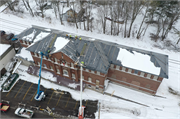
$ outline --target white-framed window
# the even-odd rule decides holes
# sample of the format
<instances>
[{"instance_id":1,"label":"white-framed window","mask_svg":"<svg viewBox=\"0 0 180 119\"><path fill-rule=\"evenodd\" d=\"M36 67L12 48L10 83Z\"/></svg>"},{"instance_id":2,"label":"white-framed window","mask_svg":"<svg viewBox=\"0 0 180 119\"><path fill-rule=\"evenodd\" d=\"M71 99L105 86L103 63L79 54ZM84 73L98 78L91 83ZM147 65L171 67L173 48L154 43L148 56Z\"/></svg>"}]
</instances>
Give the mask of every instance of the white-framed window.
<instances>
[{"instance_id":1,"label":"white-framed window","mask_svg":"<svg viewBox=\"0 0 180 119\"><path fill-rule=\"evenodd\" d=\"M37 62L39 66L40 66L40 62Z\"/></svg>"},{"instance_id":2,"label":"white-framed window","mask_svg":"<svg viewBox=\"0 0 180 119\"><path fill-rule=\"evenodd\" d=\"M132 71L132 69L128 69L128 72L131 73Z\"/></svg>"},{"instance_id":3,"label":"white-framed window","mask_svg":"<svg viewBox=\"0 0 180 119\"><path fill-rule=\"evenodd\" d=\"M153 80L157 80L158 78L158 76L154 76L153 79Z\"/></svg>"},{"instance_id":4,"label":"white-framed window","mask_svg":"<svg viewBox=\"0 0 180 119\"><path fill-rule=\"evenodd\" d=\"M47 68L46 64L43 64L44 68Z\"/></svg>"},{"instance_id":5,"label":"white-framed window","mask_svg":"<svg viewBox=\"0 0 180 119\"><path fill-rule=\"evenodd\" d=\"M50 69L53 70L53 68L50 64Z\"/></svg>"},{"instance_id":6,"label":"white-framed window","mask_svg":"<svg viewBox=\"0 0 180 119\"><path fill-rule=\"evenodd\" d=\"M146 73L142 72L141 71L140 76L144 77L144 74Z\"/></svg>"},{"instance_id":7,"label":"white-framed window","mask_svg":"<svg viewBox=\"0 0 180 119\"><path fill-rule=\"evenodd\" d=\"M114 68L114 64L111 64L111 68Z\"/></svg>"},{"instance_id":8,"label":"white-framed window","mask_svg":"<svg viewBox=\"0 0 180 119\"><path fill-rule=\"evenodd\" d=\"M91 85L88 85L89 88L91 88Z\"/></svg>"},{"instance_id":9,"label":"white-framed window","mask_svg":"<svg viewBox=\"0 0 180 119\"><path fill-rule=\"evenodd\" d=\"M44 55L43 54L43 58L46 59L46 56Z\"/></svg>"},{"instance_id":10,"label":"white-framed window","mask_svg":"<svg viewBox=\"0 0 180 119\"><path fill-rule=\"evenodd\" d=\"M96 86L99 86L99 80L96 80Z\"/></svg>"},{"instance_id":11,"label":"white-framed window","mask_svg":"<svg viewBox=\"0 0 180 119\"><path fill-rule=\"evenodd\" d=\"M75 79L76 77L75 78L75 74L72 73L72 78Z\"/></svg>"},{"instance_id":12,"label":"white-framed window","mask_svg":"<svg viewBox=\"0 0 180 119\"><path fill-rule=\"evenodd\" d=\"M71 61L71 67L74 68L74 65Z\"/></svg>"},{"instance_id":13,"label":"white-framed window","mask_svg":"<svg viewBox=\"0 0 180 119\"><path fill-rule=\"evenodd\" d=\"M55 62L58 63L57 57L56 59L55 57Z\"/></svg>"},{"instance_id":14,"label":"white-framed window","mask_svg":"<svg viewBox=\"0 0 180 119\"><path fill-rule=\"evenodd\" d=\"M88 77L88 81L91 82L92 82L92 78Z\"/></svg>"},{"instance_id":15,"label":"white-framed window","mask_svg":"<svg viewBox=\"0 0 180 119\"><path fill-rule=\"evenodd\" d=\"M120 68L120 66L116 65L116 69L119 70Z\"/></svg>"},{"instance_id":16,"label":"white-framed window","mask_svg":"<svg viewBox=\"0 0 180 119\"><path fill-rule=\"evenodd\" d=\"M97 70L97 74L100 75L100 72L98 71Z\"/></svg>"},{"instance_id":17,"label":"white-framed window","mask_svg":"<svg viewBox=\"0 0 180 119\"><path fill-rule=\"evenodd\" d=\"M56 66L57 73L60 74L60 71L58 66Z\"/></svg>"},{"instance_id":18,"label":"white-framed window","mask_svg":"<svg viewBox=\"0 0 180 119\"><path fill-rule=\"evenodd\" d=\"M122 71L125 71L127 69L124 67L122 67Z\"/></svg>"},{"instance_id":19,"label":"white-framed window","mask_svg":"<svg viewBox=\"0 0 180 119\"><path fill-rule=\"evenodd\" d=\"M91 73L95 73L92 69L91 72Z\"/></svg>"},{"instance_id":20,"label":"white-framed window","mask_svg":"<svg viewBox=\"0 0 180 119\"><path fill-rule=\"evenodd\" d=\"M151 74L147 74L147 78L149 78L150 80Z\"/></svg>"},{"instance_id":21,"label":"white-framed window","mask_svg":"<svg viewBox=\"0 0 180 119\"><path fill-rule=\"evenodd\" d=\"M38 57L37 53L34 52L35 56Z\"/></svg>"},{"instance_id":22,"label":"white-framed window","mask_svg":"<svg viewBox=\"0 0 180 119\"><path fill-rule=\"evenodd\" d=\"M68 73L68 71L64 69L63 72L64 77L65 76L69 76Z\"/></svg>"}]
</instances>

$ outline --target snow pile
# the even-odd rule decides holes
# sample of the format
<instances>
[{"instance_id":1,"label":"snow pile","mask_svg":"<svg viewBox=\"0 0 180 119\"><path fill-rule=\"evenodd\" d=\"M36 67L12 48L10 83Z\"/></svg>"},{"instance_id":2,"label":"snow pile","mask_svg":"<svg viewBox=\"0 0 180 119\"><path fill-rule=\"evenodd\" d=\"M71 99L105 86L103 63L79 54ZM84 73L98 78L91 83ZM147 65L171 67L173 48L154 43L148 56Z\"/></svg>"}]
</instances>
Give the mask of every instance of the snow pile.
<instances>
[{"instance_id":1,"label":"snow pile","mask_svg":"<svg viewBox=\"0 0 180 119\"><path fill-rule=\"evenodd\" d=\"M24 58L22 59L27 59L29 61L33 61L33 60L32 56L30 52L25 49L27 48L22 47L24 48L22 48L20 53L15 55L17 57Z\"/></svg>"},{"instance_id":2,"label":"snow pile","mask_svg":"<svg viewBox=\"0 0 180 119\"><path fill-rule=\"evenodd\" d=\"M56 52L64 47L69 41L69 40L62 37L58 37L55 42L55 43L54 47L57 49L53 52Z\"/></svg>"},{"instance_id":3,"label":"snow pile","mask_svg":"<svg viewBox=\"0 0 180 119\"><path fill-rule=\"evenodd\" d=\"M32 30L34 31L30 34L26 36L22 37L23 40L32 41L36 33L36 30Z\"/></svg>"},{"instance_id":4,"label":"snow pile","mask_svg":"<svg viewBox=\"0 0 180 119\"><path fill-rule=\"evenodd\" d=\"M10 46L11 45L4 44L0 44L0 57Z\"/></svg>"},{"instance_id":5,"label":"snow pile","mask_svg":"<svg viewBox=\"0 0 180 119\"><path fill-rule=\"evenodd\" d=\"M71 82L68 86L75 89L79 84L72 83Z\"/></svg>"},{"instance_id":6,"label":"snow pile","mask_svg":"<svg viewBox=\"0 0 180 119\"><path fill-rule=\"evenodd\" d=\"M137 51L132 51L132 53L128 51L125 49L120 48L120 49L117 59L120 60L123 66L135 69L149 73L156 74L154 75L159 75L160 73L160 68L155 66L150 60L150 56L149 55L145 55L141 53L135 52Z\"/></svg>"},{"instance_id":7,"label":"snow pile","mask_svg":"<svg viewBox=\"0 0 180 119\"><path fill-rule=\"evenodd\" d=\"M37 35L35 39L34 38L34 42L36 42L42 39L48 35L50 34L46 32L42 32L41 30L41 33Z\"/></svg>"},{"instance_id":8,"label":"snow pile","mask_svg":"<svg viewBox=\"0 0 180 119\"><path fill-rule=\"evenodd\" d=\"M42 77L51 81L56 82L57 82L57 78L52 76L54 75L53 74L49 72L44 71L42 72L41 73L41 77ZM39 74L39 70L37 73Z\"/></svg>"}]
</instances>

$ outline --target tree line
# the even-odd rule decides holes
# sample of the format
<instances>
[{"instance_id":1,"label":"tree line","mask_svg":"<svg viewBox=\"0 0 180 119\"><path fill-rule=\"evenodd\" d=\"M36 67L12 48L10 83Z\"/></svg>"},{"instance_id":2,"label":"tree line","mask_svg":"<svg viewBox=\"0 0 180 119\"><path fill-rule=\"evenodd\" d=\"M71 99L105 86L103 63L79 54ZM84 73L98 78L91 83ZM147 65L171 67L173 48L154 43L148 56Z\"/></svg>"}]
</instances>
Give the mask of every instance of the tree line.
<instances>
[{"instance_id":1,"label":"tree line","mask_svg":"<svg viewBox=\"0 0 180 119\"><path fill-rule=\"evenodd\" d=\"M78 17L83 17L76 15L74 11L74 21L68 24L74 25L78 29L82 29L93 32L94 30L98 30L100 33L112 35L122 35L124 38L135 37L138 39L145 35L148 28L153 25L156 29L151 32L150 37L155 41L159 40L163 41L167 37L169 32L173 30L175 33L180 35L180 31L177 30L176 22L177 22L180 16L180 1L176 0L168 1L170 0L156 0L158 1L150 0L140 0L142 1L134 0L95 0L65 0L67 1L61 0L35 0L36 5L39 11L36 11L30 4L30 0L22 0L24 6L26 10L30 13L33 18L37 15L44 18L47 5L47 2L50 2L53 10L54 10L55 18L59 20L62 25L65 25L62 19L64 11L64 7L69 7L77 12L84 8L83 20L79 23ZM15 10L15 7L19 1L17 0L12 4L12 0L6 0L7 4L9 5L9 9L16 12L21 8ZM138 20L138 27L134 26L136 30L133 30L133 27L135 20ZM137 15L141 15L141 20L138 19ZM180 41L180 37L177 41L177 45ZM93 17L96 13L96 17L94 20Z\"/></svg>"}]
</instances>

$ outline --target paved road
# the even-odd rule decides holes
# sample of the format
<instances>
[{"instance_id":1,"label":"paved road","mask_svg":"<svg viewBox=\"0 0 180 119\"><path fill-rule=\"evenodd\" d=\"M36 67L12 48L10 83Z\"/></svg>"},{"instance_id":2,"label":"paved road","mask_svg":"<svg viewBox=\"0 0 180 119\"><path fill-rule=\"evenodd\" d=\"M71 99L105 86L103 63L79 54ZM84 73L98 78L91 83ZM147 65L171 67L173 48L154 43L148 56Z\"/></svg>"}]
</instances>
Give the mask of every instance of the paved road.
<instances>
[{"instance_id":1,"label":"paved road","mask_svg":"<svg viewBox=\"0 0 180 119\"><path fill-rule=\"evenodd\" d=\"M11 90L10 92L2 92L1 90L1 99L4 100L10 101L10 104L11 108L9 113L13 113L12 114L13 118L16 118L13 116L14 114L14 110L19 106L23 106L20 104L26 104L25 107L26 108L32 109L31 106L38 107L44 109L48 108L47 107L47 106L51 109L53 113L56 113L56 115L68 116L69 115L76 117L77 117L79 105L79 101L74 100L69 92L59 90L47 89L42 86L41 87L40 89L45 92L45 93L47 96L44 101L39 102L34 100L34 97L36 93L37 89L37 84L30 83L23 80L19 80L16 84ZM97 101L86 100L88 101L83 100L82 103L85 107L86 105L85 113L85 117L90 118L95 118L94 112L95 113L97 110ZM36 113L38 113L38 118L41 118L41 116L44 118L49 115L45 114L40 114L40 117L39 117L39 113L40 111L35 109L33 108L35 112L35 116L34 114L35 118L37 115ZM5 115L1 114L6 117L6 115L4 114ZM12 112L10 111L13 110Z\"/></svg>"}]
</instances>

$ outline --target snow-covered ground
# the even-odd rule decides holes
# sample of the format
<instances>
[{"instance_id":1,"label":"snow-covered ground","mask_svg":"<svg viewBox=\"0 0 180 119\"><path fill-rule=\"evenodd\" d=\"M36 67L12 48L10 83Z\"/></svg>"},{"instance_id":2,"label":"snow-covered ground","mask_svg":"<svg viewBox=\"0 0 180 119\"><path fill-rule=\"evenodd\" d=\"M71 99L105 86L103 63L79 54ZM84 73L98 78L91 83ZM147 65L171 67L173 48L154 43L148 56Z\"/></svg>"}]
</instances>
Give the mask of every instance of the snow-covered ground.
<instances>
[{"instance_id":1,"label":"snow-covered ground","mask_svg":"<svg viewBox=\"0 0 180 119\"><path fill-rule=\"evenodd\" d=\"M165 49L161 49L154 47L154 44L162 44L161 42L155 43L149 39L149 35L150 31L155 29L153 27L149 29L144 37L138 40L132 37L128 39L118 36L112 36L101 34L95 33L97 32L84 31L80 29L76 29L75 27L69 27L62 25L60 25L59 20L52 19L50 23L47 19L43 19L39 17L34 17L32 18L29 14L25 14L20 17L10 14L5 14L4 12L0 14L0 30L4 30L9 33L11 32L17 34L21 32L32 25L36 25L46 27L70 32L74 34L87 36L96 39L101 39L107 41L109 41L123 45L160 53L168 55L170 60L169 61L169 79L164 79L156 94L167 98L154 97L140 92L139 92L119 86L112 84L108 85L106 92L110 93L114 92L114 95L135 101L150 106L147 107L130 102L122 100L112 97L101 94L88 89L85 89L83 93L83 99L89 99L94 100L98 99L101 103L101 108L100 115L101 119L180 119L180 106L177 105L180 103L180 97L179 97L168 92L168 86L175 90L180 91L180 53L172 51ZM74 99L79 100L80 96L79 92L70 89L50 82L46 80L41 80L41 84L47 88L51 88L69 91ZM20 75L19 79L20 78L37 84L38 82L38 77L30 75L25 72L28 67L20 65L17 71ZM169 38L174 41L175 35L169 34ZM139 17L134 24L136 25L140 25ZM133 114L133 112L138 112L139 115ZM98 112L96 112L96 118L98 118ZM24 70L18 70L22 68ZM24 57L29 57L28 55Z\"/></svg>"}]
</instances>

